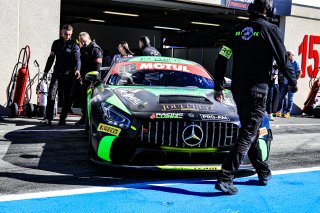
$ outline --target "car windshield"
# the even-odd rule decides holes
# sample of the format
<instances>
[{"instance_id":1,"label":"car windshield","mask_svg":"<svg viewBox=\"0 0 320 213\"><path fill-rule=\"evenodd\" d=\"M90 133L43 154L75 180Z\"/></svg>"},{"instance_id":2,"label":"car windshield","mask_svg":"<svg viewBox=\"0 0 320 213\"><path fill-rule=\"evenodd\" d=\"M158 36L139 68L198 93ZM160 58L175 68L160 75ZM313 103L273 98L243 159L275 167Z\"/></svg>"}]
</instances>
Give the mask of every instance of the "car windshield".
<instances>
[{"instance_id":1,"label":"car windshield","mask_svg":"<svg viewBox=\"0 0 320 213\"><path fill-rule=\"evenodd\" d=\"M186 72L169 70L132 70L129 72L120 72L112 74L109 78L107 82L112 85L131 86L137 85L150 86L164 86L185 87L195 87L205 89L214 89L214 84L213 80L196 74Z\"/></svg>"}]
</instances>

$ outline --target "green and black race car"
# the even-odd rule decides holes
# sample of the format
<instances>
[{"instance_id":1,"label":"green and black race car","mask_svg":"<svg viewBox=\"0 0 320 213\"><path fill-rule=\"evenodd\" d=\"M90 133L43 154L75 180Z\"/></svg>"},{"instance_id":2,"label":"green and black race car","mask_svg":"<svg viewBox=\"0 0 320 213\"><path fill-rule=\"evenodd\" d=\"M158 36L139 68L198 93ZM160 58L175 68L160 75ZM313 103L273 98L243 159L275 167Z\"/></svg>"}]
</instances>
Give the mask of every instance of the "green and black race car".
<instances>
[{"instance_id":1,"label":"green and black race car","mask_svg":"<svg viewBox=\"0 0 320 213\"><path fill-rule=\"evenodd\" d=\"M92 81L92 85L88 92L89 149L89 160L94 162L112 166L155 169L184 170L219 170L225 156L237 139L240 125L235 104L230 90L224 90L225 99L222 103L214 101L214 81L208 72L200 65L194 62L175 58L161 57L134 57L125 59L112 66L102 78L98 72L87 73L86 79ZM267 153L269 149L270 133L269 123L265 119L260 131L260 144L262 152Z\"/></svg>"}]
</instances>

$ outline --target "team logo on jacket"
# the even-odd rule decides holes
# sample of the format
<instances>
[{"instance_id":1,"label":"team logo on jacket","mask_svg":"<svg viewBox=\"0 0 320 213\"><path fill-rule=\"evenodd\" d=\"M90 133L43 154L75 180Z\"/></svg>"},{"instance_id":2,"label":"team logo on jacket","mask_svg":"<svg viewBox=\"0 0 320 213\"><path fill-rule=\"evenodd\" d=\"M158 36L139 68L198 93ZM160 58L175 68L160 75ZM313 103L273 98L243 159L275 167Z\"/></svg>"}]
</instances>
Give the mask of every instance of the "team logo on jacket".
<instances>
[{"instance_id":1,"label":"team logo on jacket","mask_svg":"<svg viewBox=\"0 0 320 213\"><path fill-rule=\"evenodd\" d=\"M252 37L254 33L254 31L252 27L247 27L243 29L241 33L241 36L243 40L250 40Z\"/></svg>"}]
</instances>

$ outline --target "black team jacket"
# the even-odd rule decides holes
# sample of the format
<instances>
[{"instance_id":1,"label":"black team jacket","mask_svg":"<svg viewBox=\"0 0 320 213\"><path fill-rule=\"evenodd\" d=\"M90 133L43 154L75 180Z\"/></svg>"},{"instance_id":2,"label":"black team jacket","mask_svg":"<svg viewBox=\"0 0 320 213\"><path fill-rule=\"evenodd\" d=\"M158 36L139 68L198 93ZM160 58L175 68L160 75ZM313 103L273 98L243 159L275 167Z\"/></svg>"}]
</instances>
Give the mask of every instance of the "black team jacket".
<instances>
[{"instance_id":1,"label":"black team jacket","mask_svg":"<svg viewBox=\"0 0 320 213\"><path fill-rule=\"evenodd\" d=\"M271 80L271 75L273 60L276 60L279 70L288 80L291 87L296 87L297 81L293 70L288 60L285 47L282 38L282 34L276 25L268 22L266 17L262 15L254 13L248 20L235 26L231 31L227 40L221 49L215 64L215 70L214 74L215 84L214 89L218 91L223 90L223 80L226 72L228 60L233 56L232 82L231 89L233 90L249 92L250 91L264 93L268 93L268 85Z\"/></svg>"}]
</instances>

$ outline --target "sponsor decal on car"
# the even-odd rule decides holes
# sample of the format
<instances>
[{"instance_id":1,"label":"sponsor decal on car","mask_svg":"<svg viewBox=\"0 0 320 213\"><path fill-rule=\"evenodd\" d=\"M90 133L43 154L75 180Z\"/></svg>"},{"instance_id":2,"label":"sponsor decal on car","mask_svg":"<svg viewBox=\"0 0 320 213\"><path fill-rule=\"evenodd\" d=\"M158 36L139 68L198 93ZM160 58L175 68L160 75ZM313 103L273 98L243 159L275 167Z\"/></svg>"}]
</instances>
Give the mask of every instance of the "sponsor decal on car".
<instances>
[{"instance_id":1,"label":"sponsor decal on car","mask_svg":"<svg viewBox=\"0 0 320 213\"><path fill-rule=\"evenodd\" d=\"M236 107L236 105L233 99L229 97L225 97L225 98L222 103L229 106Z\"/></svg>"},{"instance_id":2,"label":"sponsor decal on car","mask_svg":"<svg viewBox=\"0 0 320 213\"><path fill-rule=\"evenodd\" d=\"M119 136L119 135L121 131L121 129L116 127L111 126L104 124L100 123L98 126L98 131L107 133L112 135Z\"/></svg>"},{"instance_id":3,"label":"sponsor decal on car","mask_svg":"<svg viewBox=\"0 0 320 213\"><path fill-rule=\"evenodd\" d=\"M153 113L150 117L150 119L179 119L183 118L183 115L185 114L181 113Z\"/></svg>"},{"instance_id":4,"label":"sponsor decal on car","mask_svg":"<svg viewBox=\"0 0 320 213\"><path fill-rule=\"evenodd\" d=\"M120 95L127 100L132 104L136 106L140 105L141 104L143 105L148 103L146 101L144 104L144 102L137 97L136 98L135 93L139 92L140 90L138 89L134 90L130 90L124 89L123 90L119 90Z\"/></svg>"},{"instance_id":5,"label":"sponsor decal on car","mask_svg":"<svg viewBox=\"0 0 320 213\"><path fill-rule=\"evenodd\" d=\"M223 121L230 121L230 118L228 116L224 115L207 114L200 114L201 119L204 120L208 120Z\"/></svg>"},{"instance_id":6,"label":"sponsor decal on car","mask_svg":"<svg viewBox=\"0 0 320 213\"><path fill-rule=\"evenodd\" d=\"M131 62L138 62L142 61L155 62L165 62L172 63L189 64L196 64L192 62L182 59L167 57L156 57L152 56L152 57L145 56L143 57L135 57L129 60Z\"/></svg>"},{"instance_id":7,"label":"sponsor decal on car","mask_svg":"<svg viewBox=\"0 0 320 213\"><path fill-rule=\"evenodd\" d=\"M179 71L190 72L187 65L176 64L162 63L141 63L139 69L140 70L150 69L171 70Z\"/></svg>"},{"instance_id":8,"label":"sponsor decal on car","mask_svg":"<svg viewBox=\"0 0 320 213\"><path fill-rule=\"evenodd\" d=\"M216 111L216 106L212 105L208 105L190 104L162 104L161 106L161 110L164 111L208 111L212 112Z\"/></svg>"},{"instance_id":9,"label":"sponsor decal on car","mask_svg":"<svg viewBox=\"0 0 320 213\"><path fill-rule=\"evenodd\" d=\"M259 137L262 137L268 134L268 131L266 127L262 127L264 128L260 128L259 131Z\"/></svg>"}]
</instances>

